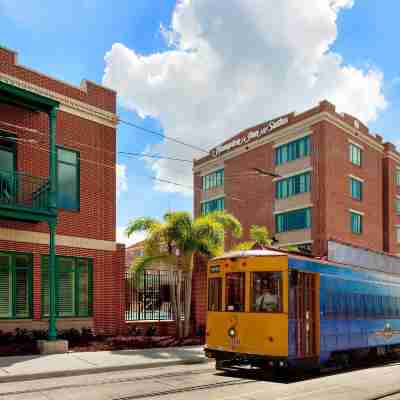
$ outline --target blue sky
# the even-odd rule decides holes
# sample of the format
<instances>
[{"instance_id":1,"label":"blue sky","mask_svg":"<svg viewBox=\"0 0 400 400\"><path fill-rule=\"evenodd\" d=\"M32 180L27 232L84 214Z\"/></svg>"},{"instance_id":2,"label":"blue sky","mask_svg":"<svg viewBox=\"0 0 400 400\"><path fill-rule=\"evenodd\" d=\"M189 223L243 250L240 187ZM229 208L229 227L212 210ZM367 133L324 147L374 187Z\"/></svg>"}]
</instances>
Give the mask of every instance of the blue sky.
<instances>
[{"instance_id":1,"label":"blue sky","mask_svg":"<svg viewBox=\"0 0 400 400\"><path fill-rule=\"evenodd\" d=\"M160 31L160 24L169 27L176 3L172 0L119 0L112 2L105 0L73 0L66 2L57 2L46 0L26 0L23 6L15 0L0 0L0 44L18 51L20 63L76 85L84 78L102 83L105 66L104 56L115 43L121 43L136 54L150 56L168 51L165 38ZM380 133L390 140L398 141L400 137L397 131L400 121L400 84L399 57L397 48L399 33L398 15L400 10L400 3L393 0L378 2L374 0L356 0L351 8L343 9L339 12L337 23L338 36L330 48L330 52L340 54L345 64L363 70L376 69L383 73L382 91L387 103L386 109L378 112L377 120L369 122L370 130ZM148 177L155 174L143 160L123 157L119 157L118 162L126 166L127 182L127 191L121 192L118 201L118 227L123 228L129 219L144 215L160 217L168 208L192 211L192 197L180 193L164 192L154 188L154 182ZM121 124L118 128L118 145L120 150L136 152L145 151L149 146L160 144L160 139ZM163 130L163 118L140 118L135 111L147 110L144 100L135 107L124 108L129 99L124 95L118 109L119 117L152 129ZM190 176L190 165L181 164L173 177L176 181L182 168L182 175ZM176 148L163 148L170 156L185 155L185 148L172 152ZM260 122L259 116L250 114L243 124ZM210 16L221 11L222 24L226 10L213 10L209 8ZM186 136L186 140L198 145L197 137ZM168 134L174 137L173 124L169 124ZM213 142L204 140L205 147ZM187 31L179 31L189 38ZM243 128L232 123L232 127ZM197 12L207 12L206 8ZM129 87L134 93L134 85ZM184 29L179 27L174 30Z\"/></svg>"}]
</instances>

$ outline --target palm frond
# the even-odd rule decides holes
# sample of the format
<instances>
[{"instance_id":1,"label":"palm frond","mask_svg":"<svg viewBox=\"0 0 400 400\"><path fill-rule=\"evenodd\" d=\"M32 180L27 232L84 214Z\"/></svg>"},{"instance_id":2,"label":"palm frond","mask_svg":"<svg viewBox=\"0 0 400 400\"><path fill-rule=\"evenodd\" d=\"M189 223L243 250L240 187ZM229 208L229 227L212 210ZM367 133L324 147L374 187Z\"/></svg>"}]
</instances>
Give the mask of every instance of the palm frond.
<instances>
[{"instance_id":1,"label":"palm frond","mask_svg":"<svg viewBox=\"0 0 400 400\"><path fill-rule=\"evenodd\" d=\"M147 217L141 217L131 221L130 221L125 231L128 237L134 233L138 232L142 232L144 231L149 232L156 227L160 225L159 221L155 219Z\"/></svg>"},{"instance_id":2,"label":"palm frond","mask_svg":"<svg viewBox=\"0 0 400 400\"><path fill-rule=\"evenodd\" d=\"M250 229L250 236L251 240L262 246L268 246L272 244L272 241L270 237L270 234L267 228L263 226L253 225L252 225Z\"/></svg>"},{"instance_id":3,"label":"palm frond","mask_svg":"<svg viewBox=\"0 0 400 400\"><path fill-rule=\"evenodd\" d=\"M218 211L209 214L204 218L209 218L214 220L218 222L223 226L225 231L232 233L234 237L239 238L242 236L242 228L241 224L237 218L231 214L225 211Z\"/></svg>"},{"instance_id":4,"label":"palm frond","mask_svg":"<svg viewBox=\"0 0 400 400\"><path fill-rule=\"evenodd\" d=\"M132 264L130 268L130 271L135 273L139 273L143 271L154 263L166 259L166 257L161 255L157 256L146 256L146 255L141 257L137 257Z\"/></svg>"},{"instance_id":5,"label":"palm frond","mask_svg":"<svg viewBox=\"0 0 400 400\"><path fill-rule=\"evenodd\" d=\"M232 248L233 251L242 251L251 250L254 248L255 242L253 241L248 241L246 242L242 242Z\"/></svg>"}]
</instances>

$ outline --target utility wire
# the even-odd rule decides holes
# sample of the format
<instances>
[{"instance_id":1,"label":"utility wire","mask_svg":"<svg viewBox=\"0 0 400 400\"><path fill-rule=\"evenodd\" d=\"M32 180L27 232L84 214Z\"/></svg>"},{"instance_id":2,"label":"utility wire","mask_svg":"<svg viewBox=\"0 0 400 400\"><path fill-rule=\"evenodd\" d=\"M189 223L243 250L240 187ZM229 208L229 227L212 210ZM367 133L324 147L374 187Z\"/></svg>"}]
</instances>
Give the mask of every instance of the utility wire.
<instances>
[{"instance_id":1,"label":"utility wire","mask_svg":"<svg viewBox=\"0 0 400 400\"><path fill-rule=\"evenodd\" d=\"M126 156L142 157L149 158L159 159L164 160L162 159L176 161L193 164L193 161L192 161L188 159L184 159L171 157L158 155L153 155L144 153L128 152L119 151L118 154Z\"/></svg>"},{"instance_id":2,"label":"utility wire","mask_svg":"<svg viewBox=\"0 0 400 400\"><path fill-rule=\"evenodd\" d=\"M143 131L163 138L174 142L193 149L204 153L209 154L209 151L203 148L193 145L187 143L172 137L166 135L160 132L149 129L133 123L128 121L123 120L118 118L118 121L127 125Z\"/></svg>"}]
</instances>

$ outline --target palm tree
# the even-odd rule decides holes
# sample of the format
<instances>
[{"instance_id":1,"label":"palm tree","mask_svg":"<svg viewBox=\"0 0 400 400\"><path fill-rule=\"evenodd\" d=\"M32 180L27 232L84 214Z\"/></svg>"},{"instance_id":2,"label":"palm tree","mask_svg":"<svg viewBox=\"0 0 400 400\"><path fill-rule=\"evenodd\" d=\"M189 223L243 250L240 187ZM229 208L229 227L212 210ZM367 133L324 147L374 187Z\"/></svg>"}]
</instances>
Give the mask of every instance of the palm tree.
<instances>
[{"instance_id":1,"label":"palm tree","mask_svg":"<svg viewBox=\"0 0 400 400\"><path fill-rule=\"evenodd\" d=\"M144 249L144 256L135 260L131 268L136 272L142 271L156 261L163 261L177 271L176 277L171 284L171 302L177 322L177 328L178 338L189 336L190 322L192 277L195 254L211 257L223 253L225 233L229 233L238 238L242 235L241 223L232 215L224 211L211 213L194 219L186 212L170 212L165 214L162 222L152 218L139 218L129 223L126 232L128 236L136 232L145 232L147 236ZM180 296L182 284L186 284L185 297L183 304ZM182 313L184 317L183 322L181 317Z\"/></svg>"},{"instance_id":2,"label":"palm tree","mask_svg":"<svg viewBox=\"0 0 400 400\"><path fill-rule=\"evenodd\" d=\"M234 247L234 250L248 250L267 247L272 245L272 240L269 233L268 229L265 227L256 225L252 225L250 229L250 241L246 241L241 243Z\"/></svg>"}]
</instances>

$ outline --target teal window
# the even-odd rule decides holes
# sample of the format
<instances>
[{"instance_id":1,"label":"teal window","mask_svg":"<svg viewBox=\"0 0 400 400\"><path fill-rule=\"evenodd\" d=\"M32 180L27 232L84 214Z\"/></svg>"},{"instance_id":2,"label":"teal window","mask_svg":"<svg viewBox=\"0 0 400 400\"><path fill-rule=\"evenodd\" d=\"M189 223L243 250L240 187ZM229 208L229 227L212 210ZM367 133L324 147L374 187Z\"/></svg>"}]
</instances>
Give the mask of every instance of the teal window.
<instances>
[{"instance_id":1,"label":"teal window","mask_svg":"<svg viewBox=\"0 0 400 400\"><path fill-rule=\"evenodd\" d=\"M357 213L352 212L350 213L351 217L351 232L357 234L362 234L363 228L363 219L362 215Z\"/></svg>"},{"instance_id":2,"label":"teal window","mask_svg":"<svg viewBox=\"0 0 400 400\"><path fill-rule=\"evenodd\" d=\"M84 258L66 257L58 256L56 259L56 312L58 317L87 317L92 316L93 302L93 269L92 260ZM49 283L48 256L43 256L41 268L42 290L42 316L48 316L49 312Z\"/></svg>"},{"instance_id":3,"label":"teal window","mask_svg":"<svg viewBox=\"0 0 400 400\"><path fill-rule=\"evenodd\" d=\"M288 178L280 180L276 182L276 199L284 199L298 194L310 192L311 188L311 172L307 172L298 175L292 176Z\"/></svg>"},{"instance_id":4,"label":"teal window","mask_svg":"<svg viewBox=\"0 0 400 400\"><path fill-rule=\"evenodd\" d=\"M350 189L351 197L354 199L362 201L363 191L363 182L357 179L351 178L350 179Z\"/></svg>"},{"instance_id":5,"label":"teal window","mask_svg":"<svg viewBox=\"0 0 400 400\"><path fill-rule=\"evenodd\" d=\"M0 319L20 319L32 317L32 255L28 254L0 252Z\"/></svg>"},{"instance_id":6,"label":"teal window","mask_svg":"<svg viewBox=\"0 0 400 400\"><path fill-rule=\"evenodd\" d=\"M397 169L396 172L396 185L399 186L400 186L400 169Z\"/></svg>"},{"instance_id":7,"label":"teal window","mask_svg":"<svg viewBox=\"0 0 400 400\"><path fill-rule=\"evenodd\" d=\"M221 198L215 199L201 203L201 214L204 215L216 211L223 211L225 208L224 199L223 197Z\"/></svg>"},{"instance_id":8,"label":"teal window","mask_svg":"<svg viewBox=\"0 0 400 400\"><path fill-rule=\"evenodd\" d=\"M63 148L57 148L57 182L58 186L57 197L57 204L58 208L73 210L78 210L80 206L80 192L79 188L80 176L79 153L74 151Z\"/></svg>"},{"instance_id":9,"label":"teal window","mask_svg":"<svg viewBox=\"0 0 400 400\"><path fill-rule=\"evenodd\" d=\"M202 187L203 191L208 191L215 188L222 187L224 186L224 169L222 169L202 177Z\"/></svg>"},{"instance_id":10,"label":"teal window","mask_svg":"<svg viewBox=\"0 0 400 400\"><path fill-rule=\"evenodd\" d=\"M354 164L354 165L361 166L362 160L362 152L361 148L353 144L350 144L349 147L349 158L350 162Z\"/></svg>"},{"instance_id":11,"label":"teal window","mask_svg":"<svg viewBox=\"0 0 400 400\"><path fill-rule=\"evenodd\" d=\"M280 146L275 149L275 164L280 165L291 161L309 156L311 151L310 141L310 137L307 136L302 138L286 144Z\"/></svg>"},{"instance_id":12,"label":"teal window","mask_svg":"<svg viewBox=\"0 0 400 400\"><path fill-rule=\"evenodd\" d=\"M284 213L276 214L276 232L279 233L295 230L303 229L307 229L311 227L311 211L310 207L305 209L301 209Z\"/></svg>"},{"instance_id":13,"label":"teal window","mask_svg":"<svg viewBox=\"0 0 400 400\"><path fill-rule=\"evenodd\" d=\"M397 198L396 201L396 214L399 215L400 215L400 198Z\"/></svg>"}]
</instances>

